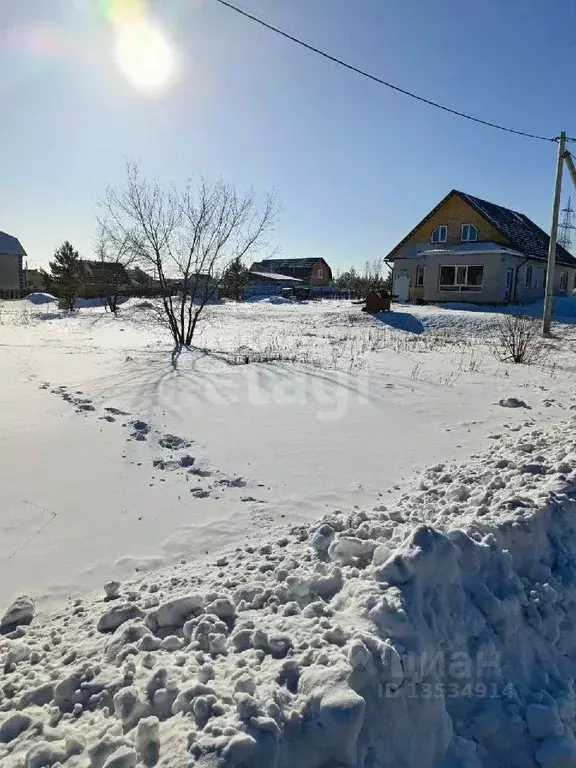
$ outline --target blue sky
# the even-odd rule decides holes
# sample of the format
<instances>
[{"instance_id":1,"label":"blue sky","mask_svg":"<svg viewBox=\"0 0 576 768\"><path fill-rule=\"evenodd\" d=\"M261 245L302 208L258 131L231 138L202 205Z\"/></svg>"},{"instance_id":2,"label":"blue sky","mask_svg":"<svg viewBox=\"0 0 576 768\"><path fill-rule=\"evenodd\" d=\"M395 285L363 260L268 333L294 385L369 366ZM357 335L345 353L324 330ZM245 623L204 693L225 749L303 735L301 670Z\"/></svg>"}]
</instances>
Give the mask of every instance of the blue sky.
<instances>
[{"instance_id":1,"label":"blue sky","mask_svg":"<svg viewBox=\"0 0 576 768\"><path fill-rule=\"evenodd\" d=\"M95 202L105 185L121 182L125 159L138 160L144 173L177 183L196 172L264 192L274 187L283 205L274 239L284 256L321 256L338 269L383 256L452 187L524 211L545 228L549 225L556 146L511 136L447 115L369 82L302 49L209 0L150 0L146 6L168 33L178 60L178 80L160 93L147 96L134 89L120 73L113 59L113 30L102 9L113 0L0 0L0 147L2 178L0 189L0 229L19 236L34 267L45 263L63 239L70 239L86 258L93 254ZM434 0L237 0L240 5L312 43L405 88L480 117L544 135L576 134L576 111L572 80L576 43L576 6L569 0L535 0Z\"/></svg>"}]
</instances>

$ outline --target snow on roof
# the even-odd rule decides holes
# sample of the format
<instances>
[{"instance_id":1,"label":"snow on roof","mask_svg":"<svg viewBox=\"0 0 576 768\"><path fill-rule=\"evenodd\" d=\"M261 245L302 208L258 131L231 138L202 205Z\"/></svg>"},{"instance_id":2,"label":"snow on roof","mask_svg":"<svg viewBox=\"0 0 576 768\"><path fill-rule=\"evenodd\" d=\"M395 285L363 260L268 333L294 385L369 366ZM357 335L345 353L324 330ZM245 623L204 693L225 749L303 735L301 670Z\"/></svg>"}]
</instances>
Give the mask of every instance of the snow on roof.
<instances>
[{"instance_id":1,"label":"snow on roof","mask_svg":"<svg viewBox=\"0 0 576 768\"><path fill-rule=\"evenodd\" d=\"M4 232L0 232L0 255L6 255L25 256L27 255L21 244L17 238Z\"/></svg>"},{"instance_id":2,"label":"snow on roof","mask_svg":"<svg viewBox=\"0 0 576 768\"><path fill-rule=\"evenodd\" d=\"M475 242L473 243L464 243L455 245L445 246L431 247L424 250L417 251L417 256L442 255L465 255L471 253L489 253L494 252L521 257L525 257L525 254L515 249L512 249L494 242Z\"/></svg>"},{"instance_id":3,"label":"snow on roof","mask_svg":"<svg viewBox=\"0 0 576 768\"><path fill-rule=\"evenodd\" d=\"M270 272L256 271L251 270L249 274L261 277L277 281L298 282L303 282L303 280L290 276L282 274Z\"/></svg>"},{"instance_id":4,"label":"snow on roof","mask_svg":"<svg viewBox=\"0 0 576 768\"><path fill-rule=\"evenodd\" d=\"M320 260L317 256L312 258L302 258L280 259L266 259L258 263L265 267L280 268L312 267Z\"/></svg>"}]
</instances>

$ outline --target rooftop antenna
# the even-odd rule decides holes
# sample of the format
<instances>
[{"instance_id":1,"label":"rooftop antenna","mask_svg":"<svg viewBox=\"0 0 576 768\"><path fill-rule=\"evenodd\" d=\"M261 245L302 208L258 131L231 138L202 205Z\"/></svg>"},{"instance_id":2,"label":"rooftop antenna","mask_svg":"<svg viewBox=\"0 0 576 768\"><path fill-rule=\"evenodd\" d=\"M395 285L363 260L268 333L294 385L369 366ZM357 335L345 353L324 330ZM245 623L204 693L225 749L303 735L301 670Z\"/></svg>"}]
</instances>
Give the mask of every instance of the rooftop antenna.
<instances>
[{"instance_id":1,"label":"rooftop antenna","mask_svg":"<svg viewBox=\"0 0 576 768\"><path fill-rule=\"evenodd\" d=\"M568 199L567 205L561 211L562 216L558 231L558 236L557 243L570 252L572 244L572 238L571 231L576 229L573 221L575 210L572 208L571 195Z\"/></svg>"}]
</instances>

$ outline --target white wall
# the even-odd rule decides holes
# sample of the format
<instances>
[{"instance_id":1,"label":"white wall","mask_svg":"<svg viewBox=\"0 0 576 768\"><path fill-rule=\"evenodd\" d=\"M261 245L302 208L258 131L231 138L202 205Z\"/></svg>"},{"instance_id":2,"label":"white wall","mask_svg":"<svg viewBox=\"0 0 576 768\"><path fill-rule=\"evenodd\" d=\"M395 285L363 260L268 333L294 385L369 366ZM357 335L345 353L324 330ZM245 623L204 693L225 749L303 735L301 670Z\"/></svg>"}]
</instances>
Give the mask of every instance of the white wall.
<instances>
[{"instance_id":1,"label":"white wall","mask_svg":"<svg viewBox=\"0 0 576 768\"><path fill-rule=\"evenodd\" d=\"M511 299L520 304L533 302L544 297L546 273L546 264L541 261L524 262L524 258L496 252L492 253L451 256L441 255L429 255L423 258L412 255L405 259L397 259L394 263L394 279L402 275L409 276L411 288L416 286L416 274L417 266L425 266L425 272L423 296L424 301L443 302L463 302L493 304L506 303L506 277L508 269L513 269L513 286ZM438 291L439 266L449 264L484 266L483 290L480 292ZM576 268L557 265L555 270L554 295L572 295L575 283ZM560 291L561 272L568 272L568 291ZM526 287L526 274L528 266L532 266L532 279L530 287ZM515 296L514 283L517 279Z\"/></svg>"}]
</instances>

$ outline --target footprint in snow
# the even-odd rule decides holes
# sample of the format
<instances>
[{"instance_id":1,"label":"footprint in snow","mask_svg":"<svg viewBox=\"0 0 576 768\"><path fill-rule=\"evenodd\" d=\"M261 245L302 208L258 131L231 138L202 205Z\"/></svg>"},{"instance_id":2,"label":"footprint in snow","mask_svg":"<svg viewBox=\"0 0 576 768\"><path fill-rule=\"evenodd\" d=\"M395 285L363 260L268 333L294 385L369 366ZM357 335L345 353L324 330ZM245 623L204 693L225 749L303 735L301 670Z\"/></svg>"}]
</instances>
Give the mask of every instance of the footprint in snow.
<instances>
[{"instance_id":1,"label":"footprint in snow","mask_svg":"<svg viewBox=\"0 0 576 768\"><path fill-rule=\"evenodd\" d=\"M509 408L531 408L523 400L513 397L501 399L498 401L498 405Z\"/></svg>"},{"instance_id":2,"label":"footprint in snow","mask_svg":"<svg viewBox=\"0 0 576 768\"><path fill-rule=\"evenodd\" d=\"M183 448L189 447L191 444L191 442L177 436L169 434L164 434L159 440L159 444L163 447L170 450L177 450Z\"/></svg>"},{"instance_id":3,"label":"footprint in snow","mask_svg":"<svg viewBox=\"0 0 576 768\"><path fill-rule=\"evenodd\" d=\"M150 431L150 425L145 422L140 420L135 420L131 425L134 431L131 433L131 437L138 441L142 441L146 440L146 436Z\"/></svg>"},{"instance_id":4,"label":"footprint in snow","mask_svg":"<svg viewBox=\"0 0 576 768\"><path fill-rule=\"evenodd\" d=\"M114 407L105 407L104 410L108 413L115 415L130 415L126 412L121 410L121 409Z\"/></svg>"},{"instance_id":5,"label":"footprint in snow","mask_svg":"<svg viewBox=\"0 0 576 768\"><path fill-rule=\"evenodd\" d=\"M191 469L189 469L189 474L196 476L199 478L204 477L211 477L213 473L209 470L199 467L194 467Z\"/></svg>"},{"instance_id":6,"label":"footprint in snow","mask_svg":"<svg viewBox=\"0 0 576 768\"><path fill-rule=\"evenodd\" d=\"M238 477L234 478L223 478L216 481L217 485L229 487L245 487L247 483L242 477Z\"/></svg>"},{"instance_id":7,"label":"footprint in snow","mask_svg":"<svg viewBox=\"0 0 576 768\"><path fill-rule=\"evenodd\" d=\"M191 494L196 498L206 498L210 496L210 491L206 489L203 489L199 488L197 489L191 489Z\"/></svg>"}]
</instances>

